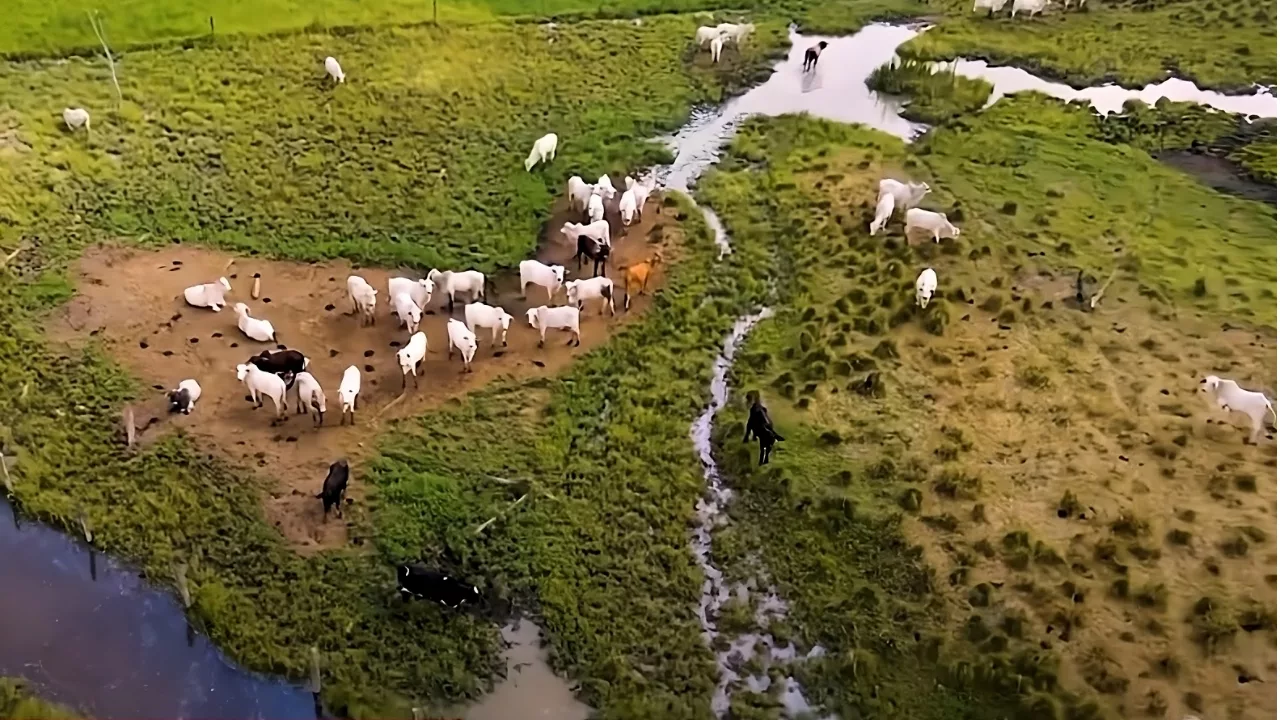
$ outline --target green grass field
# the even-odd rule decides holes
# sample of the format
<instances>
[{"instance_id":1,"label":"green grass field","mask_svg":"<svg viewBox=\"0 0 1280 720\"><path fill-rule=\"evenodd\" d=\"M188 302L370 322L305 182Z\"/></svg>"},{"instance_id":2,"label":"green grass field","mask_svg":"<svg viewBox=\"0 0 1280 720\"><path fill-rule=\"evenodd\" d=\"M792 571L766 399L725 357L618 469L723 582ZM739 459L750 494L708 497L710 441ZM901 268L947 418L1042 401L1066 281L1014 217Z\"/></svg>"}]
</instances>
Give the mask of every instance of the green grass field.
<instances>
[{"instance_id":1,"label":"green grass field","mask_svg":"<svg viewBox=\"0 0 1280 720\"><path fill-rule=\"evenodd\" d=\"M720 420L721 457L741 494L734 525L720 539L739 557L759 557L794 609L783 635L841 650L806 670L805 683L846 717L891 712L907 717L993 717L976 699L994 695L1019 717L1111 717L1116 683L1097 680L1097 652L1126 658L1127 644L1100 638L1098 652L1078 640L1046 650L1022 629L1038 615L1049 626L1061 626L1056 612L1106 637L1111 610L1083 597L1092 583L1052 565L1073 556L1072 543L1034 543L1038 573L1001 578L985 558L1002 527L1052 538L1065 465L1083 467L1070 438L1091 436L1085 427L1124 427L1110 393L1140 393L1148 376L1163 385L1227 357L1264 388L1275 381L1265 362L1275 346L1210 348L1200 334L1221 321L1275 333L1275 208L1220 195L1125 144L1105 143L1089 111L1035 96L1021 96L937 130L910 152L892 138L856 128L796 118L749 122L703 190L738 242L775 241L773 262L788 281L778 286L777 316L755 331L735 368L736 399ZM943 211L963 229L961 241L905 247L893 223L887 237L867 238L877 180L886 175L924 179L935 189L923 205ZM1181 405L1153 406L1143 429L1164 442L1179 433L1194 435L1185 461L1149 460L1171 490L1190 464L1192 485L1220 461L1239 468L1238 436L1205 433L1167 413L1189 414ZM740 443L746 390L762 389L784 440L768 468L755 469L755 444ZM1107 295L1113 326L1069 306L1077 266L1103 278L1115 267L1119 276ZM914 308L914 277L925 265L938 269L940 292L925 312ZM1005 468L1025 442L1040 465L1030 489ZM1101 387L1076 374L1107 357L1130 369ZM1184 701L1175 682L1127 700L1154 708ZM1176 556L1159 562L1138 543L1143 578L1171 580ZM1169 498L1148 500L1138 494L1124 497L1131 513L1172 515ZM1194 658L1194 645L1158 639L1132 639L1144 651L1164 646L1168 657ZM1180 592L1248 593L1240 587L1223 589L1201 569ZM999 513L1011 495L1033 495L1039 503L1007 519ZM1064 610L1051 593L1066 580L1085 604ZM1106 490L1078 481L1075 491L1099 504ZM1031 595L1029 603L993 590L987 579ZM1223 687L1202 679L1181 689L1209 695ZM1243 465L1263 472L1269 448ZM1142 452L1122 437L1120 452ZM1214 502L1196 495L1202 514ZM1181 358L1160 348L1183 347Z\"/></svg>"},{"instance_id":2,"label":"green grass field","mask_svg":"<svg viewBox=\"0 0 1280 720\"><path fill-rule=\"evenodd\" d=\"M498 663L498 617L446 614L396 601L388 563L427 552L449 557L493 594L538 617L550 638L552 663L605 718L705 718L716 672L692 612L702 580L688 550L688 526L703 483L687 430L704 404L711 362L735 317L768 302L780 312L749 341L734 386L763 388L788 438L768 472L754 470L734 431L744 409L737 394L717 433L723 463L741 492L733 525L717 537L717 561L743 576L758 558L794 609L777 636L826 645L829 655L796 671L812 694L842 713L923 718L1059 717L1091 718L1089 693L1060 683L1056 655L1021 642L1011 607L999 633L959 630L950 594L969 587L927 532L953 530L977 511L933 506L926 481L963 496L965 482L930 476L935 450L982 442L981 417L951 431L918 420L901 394L950 373L930 343L965 340L966 298L996 299L989 320L1032 330L1047 349L1066 342L1053 310L1026 307L993 273L1082 267L1098 277L1118 270L1116 290L1174 347L1171 317L1275 328L1275 208L1214 193L1147 157L1157 124L1103 127L1086 110L1023 96L967 117L983 87L966 81L964 98L920 76L897 86L904 92L937 91L915 109L946 123L915 149L875 132L793 117L749 122L701 191L734 233L735 253L720 263L697 210L669 200L660 232L681 254L648 316L553 380L500 384L395 428L368 469L369 505L351 534L365 547L300 558L263 519L258 486L181 435L128 455L116 435L120 406L144 392L100 347L70 354L44 341L46 314L74 292L66 270L85 247L100 240L158 246L177 240L301 261L340 257L376 265L508 267L529 255L568 174L643 168L666 154L645 140L680 124L693 103L716 102L760 73L783 39L786 16L830 33L930 7L887 1L784 5L761 21L751 53L713 70L689 65L688 37L701 20L688 16L651 16L642 23L464 24L496 14L600 13L603 7L548 0L551 8L512 2L441 7L442 26L315 30L128 51L119 65L125 103L117 111L103 59L7 61L0 72L0 250L23 249L0 273L0 449L21 456L15 494L25 510L70 528L83 507L102 549L137 560L162 583L178 559L189 562L196 622L232 656L254 669L303 677L309 646L322 650L327 709L355 717L407 716L410 705L471 700L487 689ZM916 44L918 53L991 51L1091 78L1156 74L1169 47L1138 44L1158 22L1201 23L1195 10L1108 6L1001 35L976 20L946 20ZM865 237L874 180L889 170L927 177L936 188L926 205L947 211L965 231L961 243L915 249ZM430 6L391 3L215 10L219 35L427 20ZM1218 29L1189 40L1178 66L1213 85L1267 77L1259 30L1229 30L1233 44L1206 50ZM61 6L0 28L0 53L45 55L93 43L81 7ZM104 9L112 41L125 45L203 34L208 12L138 3ZM1067 387L1079 357L1061 349L1061 366L1027 349L1017 382ZM923 314L912 310L909 288L920 261L938 264L946 292ZM562 138L556 162L531 174L520 166L532 140L553 128ZM93 134L65 133L58 113L67 104L92 108ZM1160 128L1181 143L1218 134L1214 118ZM776 700L743 694L734 702L741 717L779 718ZM1273 133L1237 152L1259 174L1275 152ZM349 82L328 87L319 62L330 53L342 58ZM603 5L605 15L681 9L686 5ZM868 400L856 390L871 370L882 373Z\"/></svg>"},{"instance_id":3,"label":"green grass field","mask_svg":"<svg viewBox=\"0 0 1280 720\"><path fill-rule=\"evenodd\" d=\"M983 12L972 13L972 4L953 0L933 0L929 5L945 15L935 28L906 44L901 53L918 59L943 60L958 57L984 58L995 64L1012 64L1079 87L1111 82L1133 87L1164 80L1169 72L1195 81L1200 87L1251 94L1254 83L1275 84L1277 7L1274 0L1258 3L1241 0L1218 0L1208 3L1179 0L1129 0L1088 3L1087 11L1063 10L1059 3L1034 20L1008 18L1008 5L1000 17L988 19Z\"/></svg>"},{"instance_id":4,"label":"green grass field","mask_svg":"<svg viewBox=\"0 0 1280 720\"><path fill-rule=\"evenodd\" d=\"M112 105L101 64L18 62L5 67L5 145L0 150L2 248L24 248L3 270L8 280L0 291L0 434L5 452L22 457L15 492L24 510L70 527L84 507L100 548L140 561L157 581L170 577L175 559L189 561L196 622L228 653L253 669L304 677L309 646L321 648L328 709L358 717L407 714L409 705L472 699L488 687L498 660L497 631L489 619L399 606L385 558L355 549L302 559L263 520L257 485L177 436L132 455L115 438L119 407L143 390L100 350L69 354L45 344L40 326L47 311L71 295L67 266L89 243L106 240L162 245L176 239L300 260L341 256L378 263L509 265L533 252L547 210L569 173L639 168L664 155L645 140L681 122L693 102L713 101L764 62L780 27L761 25L754 55L712 73L686 69L682 57L692 18L666 16L643 25L587 23L564 26L551 44L538 26L490 25L472 29L402 29L344 35L383 68L381 77L360 79L355 67L335 94L315 74L320 37L264 38L186 52L168 48L131 54L124 73L125 108L96 112L92 137L64 133L55 110L69 94L96 108ZM668 705L689 718L707 690L708 653L680 621L697 581L684 574L654 584L653 563L690 565L677 509L694 500L693 456L675 455L675 435L649 449L684 474L652 518L667 527L630 582L593 590L582 573L582 548L616 546L619 523L586 512L607 505L599 498L585 500L581 526L536 525L512 536L495 527L496 542L533 548L549 542L538 563L505 574L464 553L468 569L497 589L548 618L560 667L573 667L586 695L610 713ZM412 533L425 542L445 526L409 523L392 507L399 494L389 486L376 527L356 530L395 558L405 556ZM709 238L699 235L675 284L680 313L662 322L687 323L708 280ZM621 683L619 652L633 653L632 641L650 645L668 687ZM560 153L548 170L527 174L521 165L528 144L552 123L562 136ZM686 409L698 406L704 357L690 353L671 367L655 368L648 375L679 374L689 386L678 401ZM298 59L290 80L247 80L224 70L232 58L250 68ZM585 65L601 67L601 91L559 80ZM468 62L496 44L522 50L501 64ZM594 383L620 349L602 352L578 371ZM722 288L723 301L703 323L723 322L739 301ZM639 613L631 601L650 587L653 612ZM659 660L669 650L685 657L670 668ZM577 434L578 419L569 415L560 432ZM399 457L392 438L382 467ZM535 579L560 577L534 593ZM703 337L686 328L681 341ZM325 622L332 612L349 621ZM680 282L696 283L681 296Z\"/></svg>"}]
</instances>

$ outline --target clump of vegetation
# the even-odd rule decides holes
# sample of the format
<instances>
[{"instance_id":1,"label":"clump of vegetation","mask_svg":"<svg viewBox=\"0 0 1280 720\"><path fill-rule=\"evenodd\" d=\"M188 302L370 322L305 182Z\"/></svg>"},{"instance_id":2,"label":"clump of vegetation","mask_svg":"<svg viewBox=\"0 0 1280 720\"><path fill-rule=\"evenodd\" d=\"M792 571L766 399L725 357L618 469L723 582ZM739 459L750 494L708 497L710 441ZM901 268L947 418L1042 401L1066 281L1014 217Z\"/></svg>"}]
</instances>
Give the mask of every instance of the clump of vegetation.
<instances>
[{"instance_id":1,"label":"clump of vegetation","mask_svg":"<svg viewBox=\"0 0 1280 720\"><path fill-rule=\"evenodd\" d=\"M930 63L908 60L885 64L875 69L867 79L867 84L871 89L891 95L908 96L910 100L902 115L908 119L933 124L939 124L956 117L967 115L983 107L994 87L984 80L960 76L949 68L936 68Z\"/></svg>"},{"instance_id":2,"label":"clump of vegetation","mask_svg":"<svg viewBox=\"0 0 1280 720\"><path fill-rule=\"evenodd\" d=\"M947 468L939 473L933 487L935 492L942 496L952 499L975 499L981 490L982 484L981 479L958 470Z\"/></svg>"},{"instance_id":3,"label":"clump of vegetation","mask_svg":"<svg viewBox=\"0 0 1280 720\"><path fill-rule=\"evenodd\" d=\"M69 709L40 699L29 692L24 682L10 678L0 677L0 717L16 720L73 720L79 716Z\"/></svg>"},{"instance_id":4,"label":"clump of vegetation","mask_svg":"<svg viewBox=\"0 0 1280 720\"><path fill-rule=\"evenodd\" d=\"M1188 619L1191 626L1193 640L1209 654L1215 653L1231 641L1237 631L1238 626L1227 605L1209 597L1202 597L1195 603Z\"/></svg>"}]
</instances>

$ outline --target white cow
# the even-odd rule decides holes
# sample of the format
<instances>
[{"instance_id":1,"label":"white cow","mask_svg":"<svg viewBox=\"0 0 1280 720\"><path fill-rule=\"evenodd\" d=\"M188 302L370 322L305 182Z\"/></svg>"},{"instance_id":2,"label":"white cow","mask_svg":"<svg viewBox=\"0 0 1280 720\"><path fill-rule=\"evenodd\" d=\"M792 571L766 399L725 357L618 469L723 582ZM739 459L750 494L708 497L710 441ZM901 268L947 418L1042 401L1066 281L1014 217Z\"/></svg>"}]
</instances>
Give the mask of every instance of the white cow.
<instances>
[{"instance_id":1,"label":"white cow","mask_svg":"<svg viewBox=\"0 0 1280 720\"><path fill-rule=\"evenodd\" d=\"M623 225L627 226L631 224L635 218L637 213L637 202L636 197L632 190L626 190L623 194L619 203L619 211L621 215Z\"/></svg>"},{"instance_id":2,"label":"white cow","mask_svg":"<svg viewBox=\"0 0 1280 720\"><path fill-rule=\"evenodd\" d=\"M422 310L413 300L409 293L398 293L391 299L395 314L399 317L400 323L404 325L411 334L417 332L422 316Z\"/></svg>"},{"instance_id":3,"label":"white cow","mask_svg":"<svg viewBox=\"0 0 1280 720\"><path fill-rule=\"evenodd\" d=\"M377 322L374 316L376 305L376 291L363 277L356 275L350 275L347 280L348 296L352 303L354 313L358 312L361 316L361 325Z\"/></svg>"},{"instance_id":4,"label":"white cow","mask_svg":"<svg viewBox=\"0 0 1280 720\"><path fill-rule=\"evenodd\" d=\"M580 330L580 312L577 307L569 306L551 308L547 306L541 306L537 308L531 308L526 311L528 324L540 332L539 348L544 345L547 329L561 329L570 331L572 336L568 344L581 345Z\"/></svg>"},{"instance_id":5,"label":"white cow","mask_svg":"<svg viewBox=\"0 0 1280 720\"><path fill-rule=\"evenodd\" d=\"M988 10L989 15L1001 11L1008 0L975 0L973 8L973 12L983 9Z\"/></svg>"},{"instance_id":6,"label":"white cow","mask_svg":"<svg viewBox=\"0 0 1280 720\"><path fill-rule=\"evenodd\" d=\"M284 418L288 406L286 396L287 388L283 379L276 374L264 371L252 364L241 364L236 367L237 379L243 382L248 390L255 407L262 407L262 396L265 395L271 398L275 407L277 419Z\"/></svg>"},{"instance_id":7,"label":"white cow","mask_svg":"<svg viewBox=\"0 0 1280 720\"><path fill-rule=\"evenodd\" d=\"M711 59L713 63L718 63L722 52L725 40L725 36L721 35L711 40L710 49Z\"/></svg>"},{"instance_id":8,"label":"white cow","mask_svg":"<svg viewBox=\"0 0 1280 720\"><path fill-rule=\"evenodd\" d=\"M428 272L427 278L435 283L449 297L448 306L452 312L457 292L466 293L470 300L485 300L485 287L486 279L483 273L473 270L457 272L451 271L442 272L434 268Z\"/></svg>"},{"instance_id":9,"label":"white cow","mask_svg":"<svg viewBox=\"0 0 1280 720\"><path fill-rule=\"evenodd\" d=\"M727 23L721 23L714 28L720 32L726 41L731 41L736 46L740 46L743 41L756 30L754 23L743 23L739 24Z\"/></svg>"},{"instance_id":10,"label":"white cow","mask_svg":"<svg viewBox=\"0 0 1280 720\"><path fill-rule=\"evenodd\" d=\"M892 194L895 202L895 207L900 208L904 213L908 210L917 206L924 196L932 191L927 183L917 183L913 182L903 183L893 179L887 178L880 180L877 202L887 194Z\"/></svg>"},{"instance_id":11,"label":"white cow","mask_svg":"<svg viewBox=\"0 0 1280 720\"><path fill-rule=\"evenodd\" d=\"M530 171L538 162L548 163L554 159L558 144L558 136L552 132L538 139L534 144L531 151L524 164L526 171Z\"/></svg>"},{"instance_id":12,"label":"white cow","mask_svg":"<svg viewBox=\"0 0 1280 720\"><path fill-rule=\"evenodd\" d=\"M1276 421L1276 414L1272 404L1265 395L1259 392L1243 390L1236 382L1213 375L1210 375L1201 380L1201 390L1211 394L1220 410L1229 413L1233 411L1242 413L1250 417L1252 428L1249 440L1256 444L1261 433L1268 413Z\"/></svg>"},{"instance_id":13,"label":"white cow","mask_svg":"<svg viewBox=\"0 0 1280 720\"><path fill-rule=\"evenodd\" d=\"M602 195L605 199L611 199L616 195L616 190L609 176L605 174L598 178L595 187L597 192Z\"/></svg>"},{"instance_id":14,"label":"white cow","mask_svg":"<svg viewBox=\"0 0 1280 720\"><path fill-rule=\"evenodd\" d=\"M424 332L415 332L406 346L397 352L397 360L402 372L402 393L407 385L406 376L412 373L415 383L415 388L418 387L417 375L419 367L427 352L429 342Z\"/></svg>"},{"instance_id":15,"label":"white cow","mask_svg":"<svg viewBox=\"0 0 1280 720\"><path fill-rule=\"evenodd\" d=\"M486 327L491 329L491 344L497 344L499 330L501 332L501 339L503 347L507 346L507 334L513 317L502 308L490 306L482 303L470 303L464 309L464 317L468 329L474 334L477 327Z\"/></svg>"},{"instance_id":16,"label":"white cow","mask_svg":"<svg viewBox=\"0 0 1280 720\"><path fill-rule=\"evenodd\" d=\"M936 272L931 268L927 268L921 272L916 281L916 299L918 306L922 309L926 307L936 291L938 282Z\"/></svg>"},{"instance_id":17,"label":"white cow","mask_svg":"<svg viewBox=\"0 0 1280 720\"><path fill-rule=\"evenodd\" d=\"M577 212L584 212L587 210L589 201L593 190L593 186L589 185L579 176L576 175L569 178L566 189L570 204L570 210Z\"/></svg>"},{"instance_id":18,"label":"white cow","mask_svg":"<svg viewBox=\"0 0 1280 720\"><path fill-rule=\"evenodd\" d=\"M1011 14L1011 18L1015 17L1019 10L1025 11L1030 17L1042 13L1045 8L1051 3L1051 0L1013 0Z\"/></svg>"},{"instance_id":19,"label":"white cow","mask_svg":"<svg viewBox=\"0 0 1280 720\"><path fill-rule=\"evenodd\" d=\"M226 303L225 293L231 291L231 286L227 278L221 277L217 283L207 283L189 287L184 290L184 298L187 303L195 307L209 307L215 312L219 312Z\"/></svg>"},{"instance_id":20,"label":"white cow","mask_svg":"<svg viewBox=\"0 0 1280 720\"><path fill-rule=\"evenodd\" d=\"M932 233L935 242L940 242L941 237L955 238L959 236L961 230L949 222L945 214L930 211L917 208L913 208L906 211L904 235L909 237L913 229L922 229Z\"/></svg>"},{"instance_id":21,"label":"white cow","mask_svg":"<svg viewBox=\"0 0 1280 720\"><path fill-rule=\"evenodd\" d=\"M448 358L450 359L455 348L459 351L464 363L464 372L471 372L471 362L474 357L478 344L476 336L463 322L450 318L447 324L447 331L449 347L448 352Z\"/></svg>"},{"instance_id":22,"label":"white cow","mask_svg":"<svg viewBox=\"0 0 1280 720\"><path fill-rule=\"evenodd\" d=\"M345 425L349 413L351 424L355 425L356 400L361 388L361 375L358 367L351 365L344 372L338 392L341 403L342 417L339 425Z\"/></svg>"},{"instance_id":23,"label":"white cow","mask_svg":"<svg viewBox=\"0 0 1280 720\"><path fill-rule=\"evenodd\" d=\"M546 265L536 260L524 260L519 263L521 290L521 294L525 296L527 286L532 283L543 287L548 291L548 304L563 284L565 270L563 266L555 265Z\"/></svg>"},{"instance_id":24,"label":"white cow","mask_svg":"<svg viewBox=\"0 0 1280 720\"><path fill-rule=\"evenodd\" d=\"M573 280L565 284L568 304L581 309L586 300L601 298L601 315L607 307L611 315L614 315L614 283L610 278L603 276L586 279Z\"/></svg>"},{"instance_id":25,"label":"white cow","mask_svg":"<svg viewBox=\"0 0 1280 720\"><path fill-rule=\"evenodd\" d=\"M605 209L603 200L598 190L588 198L587 213L589 222L592 223L600 222L604 219Z\"/></svg>"},{"instance_id":26,"label":"white cow","mask_svg":"<svg viewBox=\"0 0 1280 720\"><path fill-rule=\"evenodd\" d=\"M877 202L875 217L869 228L869 233L873 236L877 234L880 230L884 228L892 215L895 204L895 196L891 193L885 193L880 196Z\"/></svg>"},{"instance_id":27,"label":"white cow","mask_svg":"<svg viewBox=\"0 0 1280 720\"><path fill-rule=\"evenodd\" d=\"M295 378L295 386L297 393L297 414L308 413L312 410L316 410L316 427L322 426L326 406L326 397L318 380L310 372L298 372Z\"/></svg>"},{"instance_id":28,"label":"white cow","mask_svg":"<svg viewBox=\"0 0 1280 720\"><path fill-rule=\"evenodd\" d=\"M336 59L330 56L325 58L324 65L326 72L331 79L338 83L345 83L345 75L340 65Z\"/></svg>"},{"instance_id":29,"label":"white cow","mask_svg":"<svg viewBox=\"0 0 1280 720\"><path fill-rule=\"evenodd\" d=\"M585 236L594 240L599 244L611 247L610 235L608 222L602 219L589 224L573 223L566 222L562 227L562 233L572 242L576 245L580 236Z\"/></svg>"},{"instance_id":30,"label":"white cow","mask_svg":"<svg viewBox=\"0 0 1280 720\"><path fill-rule=\"evenodd\" d=\"M407 293L419 308L424 309L429 306L435 288L433 281L426 279L414 280L402 277L388 278L389 314L395 314L394 302L389 301L399 294Z\"/></svg>"},{"instance_id":31,"label":"white cow","mask_svg":"<svg viewBox=\"0 0 1280 720\"><path fill-rule=\"evenodd\" d=\"M83 126L87 132L90 130L90 116L87 110L80 108L65 108L62 114L63 119L69 130L74 131Z\"/></svg>"},{"instance_id":32,"label":"white cow","mask_svg":"<svg viewBox=\"0 0 1280 720\"><path fill-rule=\"evenodd\" d=\"M699 48L707 48L715 38L721 37L723 33L715 27L701 26L695 31L695 40Z\"/></svg>"}]
</instances>

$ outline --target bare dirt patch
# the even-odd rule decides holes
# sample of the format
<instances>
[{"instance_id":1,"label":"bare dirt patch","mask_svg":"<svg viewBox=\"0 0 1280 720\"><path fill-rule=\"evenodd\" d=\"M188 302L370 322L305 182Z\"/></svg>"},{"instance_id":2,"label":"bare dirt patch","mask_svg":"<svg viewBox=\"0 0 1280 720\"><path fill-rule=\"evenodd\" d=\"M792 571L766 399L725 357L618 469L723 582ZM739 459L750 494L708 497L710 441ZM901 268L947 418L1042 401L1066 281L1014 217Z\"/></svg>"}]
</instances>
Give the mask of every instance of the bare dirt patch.
<instances>
[{"instance_id":1,"label":"bare dirt patch","mask_svg":"<svg viewBox=\"0 0 1280 720\"><path fill-rule=\"evenodd\" d=\"M392 420L418 414L498 379L556 374L579 356L606 341L611 334L646 311L651 297L633 297L630 312L623 313L620 267L649 258L675 214L654 197L640 220L625 231L614 222L614 259L607 274L618 282L617 317L601 316L597 302L584 307L581 347L567 347L568 333L549 331L545 348L537 348L538 334L525 322L525 309L545 303L543 290L531 286L529 300L521 299L517 274L499 274L488 302L515 315L506 347L494 346L482 328L472 373L464 374L460 359L447 360L446 299L438 292L421 324L430 345L417 389L410 383L403 399L391 405L401 394L401 377L394 353L410 336L390 313L385 294L389 276L420 277L425 273L354 267L345 262L301 264L230 255L180 244L159 252L103 245L88 251L76 265L78 294L49 324L52 338L80 345L91 337L155 391L136 407L136 424L146 427L142 439L179 428L202 445L269 479L266 514L289 542L302 552L341 546L347 542L347 523L331 517L322 523L320 501L315 499L330 462L345 456L352 461L351 501L363 498L360 462L374 448L377 435ZM251 315L272 321L279 344L302 351L311 361L309 368L325 389L329 408L322 428L290 408L288 421L273 427L270 401L255 411L235 373L235 365L276 344L252 341L240 332L230 307L218 313L185 305L182 289L226 275L234 287L227 300L249 304ZM591 276L590 263L583 266L581 276L571 259L575 249L558 232L567 216L559 207L548 224L538 259L567 266L566 279ZM380 291L376 326L362 328L346 297L346 278L355 272ZM337 388L344 369L353 364L362 370L356 425L340 427ZM196 378L204 390L192 416L167 415L163 392L186 378ZM260 300L250 298L255 273L262 275ZM662 286L662 267L650 282L650 294ZM459 301L452 316L461 319L463 302ZM563 289L552 304L565 304Z\"/></svg>"}]
</instances>

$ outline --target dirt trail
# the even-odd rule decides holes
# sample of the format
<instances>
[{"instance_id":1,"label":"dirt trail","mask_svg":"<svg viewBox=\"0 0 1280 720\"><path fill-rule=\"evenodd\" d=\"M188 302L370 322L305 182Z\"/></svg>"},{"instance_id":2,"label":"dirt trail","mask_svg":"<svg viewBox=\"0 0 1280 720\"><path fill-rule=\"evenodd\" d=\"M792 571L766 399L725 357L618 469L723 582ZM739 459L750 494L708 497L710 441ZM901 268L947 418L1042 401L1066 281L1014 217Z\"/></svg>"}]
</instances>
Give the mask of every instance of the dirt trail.
<instances>
[{"instance_id":1,"label":"dirt trail","mask_svg":"<svg viewBox=\"0 0 1280 720\"><path fill-rule=\"evenodd\" d=\"M515 315L505 347L494 347L486 330L478 329L479 346L471 373L464 375L459 357L447 361L446 298L437 292L421 324L430 344L417 389L410 383L405 398L383 412L401 393L401 377L394 353L410 336L390 313L385 293L390 276L422 277L423 273L371 268L354 269L348 262L296 263L237 257L206 249L178 244L161 252L102 246L88 251L76 265L78 294L55 318L48 331L54 339L82 345L92 332L108 351L155 391L134 407L144 442L177 427L192 435L203 448L216 449L241 467L256 468L268 480L267 515L288 541L303 553L347 543L347 524L332 517L322 523L320 501L315 498L331 461L348 456L354 468L349 500L359 503L364 494L360 463L374 448L376 437L389 421L415 415L498 379L556 374L648 309L649 296L634 297L630 311L624 314L620 267L647 259L663 236L664 217L660 198L654 197L639 222L624 232L612 214L615 256L608 274L618 282L615 317L601 316L598 302L584 307L581 347L567 347L568 333L549 330L545 349L537 348L538 335L525 321L525 309L545 303L544 291L531 286L529 303L521 298L517 274L498 275L488 301ZM300 350L311 360L309 368L326 391L328 411L321 429L291 407L288 421L272 425L271 401L255 411L235 373L235 365L276 344L251 341L239 331L230 306L218 313L185 305L182 289L226 275L232 284L229 303L246 302L252 315L272 321L280 344ZM567 266L566 281L580 276L571 260L575 249L558 232L568 216L560 202L552 216L536 257ZM369 281L379 293L376 326L362 328L346 297L346 278L354 272ZM362 369L356 426L341 427L337 388L344 370L352 364ZM204 390L192 416L169 416L165 411L164 391L186 378L196 378ZM255 272L262 275L260 300L249 297ZM650 294L661 285L662 267L650 282ZM463 302L459 301L452 316L461 319ZM590 277L590 264L584 264L581 277ZM565 304L563 289L553 304Z\"/></svg>"}]
</instances>

